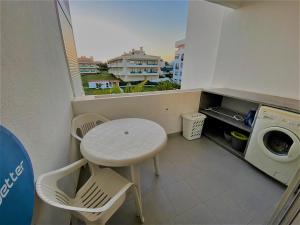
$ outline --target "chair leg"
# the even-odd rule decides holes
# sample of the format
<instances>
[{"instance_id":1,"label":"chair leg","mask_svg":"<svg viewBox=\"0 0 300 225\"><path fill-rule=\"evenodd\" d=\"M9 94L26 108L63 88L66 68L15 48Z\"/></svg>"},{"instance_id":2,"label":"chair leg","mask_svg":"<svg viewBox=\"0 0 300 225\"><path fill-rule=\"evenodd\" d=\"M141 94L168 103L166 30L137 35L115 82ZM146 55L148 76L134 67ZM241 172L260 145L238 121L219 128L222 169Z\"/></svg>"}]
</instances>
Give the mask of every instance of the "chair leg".
<instances>
[{"instance_id":1,"label":"chair leg","mask_svg":"<svg viewBox=\"0 0 300 225\"><path fill-rule=\"evenodd\" d=\"M159 159L157 154L153 159L154 163L155 175L158 176L159 176Z\"/></svg>"},{"instance_id":2,"label":"chair leg","mask_svg":"<svg viewBox=\"0 0 300 225\"><path fill-rule=\"evenodd\" d=\"M142 204L139 192L136 185L133 185L134 192L137 204L136 204L138 209L137 209L139 213L139 218L140 216L141 223L144 223L145 220L143 215Z\"/></svg>"}]
</instances>

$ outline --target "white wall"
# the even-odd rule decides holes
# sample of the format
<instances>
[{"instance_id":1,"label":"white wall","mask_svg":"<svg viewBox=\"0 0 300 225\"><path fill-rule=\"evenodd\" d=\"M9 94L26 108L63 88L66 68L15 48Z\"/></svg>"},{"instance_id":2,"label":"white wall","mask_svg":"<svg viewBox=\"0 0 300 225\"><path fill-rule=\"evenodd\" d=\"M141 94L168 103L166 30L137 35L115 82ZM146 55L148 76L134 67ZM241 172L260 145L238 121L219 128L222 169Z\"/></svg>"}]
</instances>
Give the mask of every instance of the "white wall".
<instances>
[{"instance_id":1,"label":"white wall","mask_svg":"<svg viewBox=\"0 0 300 225\"><path fill-rule=\"evenodd\" d=\"M215 72L213 82L213 86L218 87L223 87L246 90L287 97L296 98L300 99L299 66L299 1L245 1L240 8L229 13L224 17Z\"/></svg>"},{"instance_id":2,"label":"white wall","mask_svg":"<svg viewBox=\"0 0 300 225\"><path fill-rule=\"evenodd\" d=\"M184 67L182 85L182 89L208 87L219 87L230 88L300 99L300 92L299 53L300 49L299 42L300 38L299 34L300 30L299 17L299 1L242 1L241 7L235 10L222 8L222 6L204 1L191 1L190 4L188 24L186 38L186 45Z\"/></svg>"},{"instance_id":3,"label":"white wall","mask_svg":"<svg viewBox=\"0 0 300 225\"><path fill-rule=\"evenodd\" d=\"M140 94L122 94L113 96L97 96L99 97L88 96L81 98L77 98L72 102L74 114L76 115L89 112L96 112L101 114L110 119L115 119L129 117L145 118L156 122L164 128L168 134L180 132L182 129L182 120L180 115L183 113L192 112L197 112L199 108L200 94L200 90L193 90L189 91L167 91L150 93Z\"/></svg>"},{"instance_id":4,"label":"white wall","mask_svg":"<svg viewBox=\"0 0 300 225\"><path fill-rule=\"evenodd\" d=\"M182 89L186 89L204 87L208 87L212 85L213 76L217 54L219 40L224 12L232 10L216 4L204 1L190 1L189 6L189 12L186 38L185 55L183 68L182 85Z\"/></svg>"},{"instance_id":5,"label":"white wall","mask_svg":"<svg viewBox=\"0 0 300 225\"><path fill-rule=\"evenodd\" d=\"M9 129L21 140L28 152L33 163L35 178L42 173L48 171L58 168L67 164L69 160L70 132L70 124L72 116L72 109L71 105L72 93L64 50L58 23L55 5L55 1L1 1L2 10L1 14L2 26L1 34L2 38L1 43L1 64L2 68L1 73L2 77L1 82L1 116L3 125ZM67 224L69 218L66 213L60 210L52 208L42 208L39 219L37 224Z\"/></svg>"}]
</instances>

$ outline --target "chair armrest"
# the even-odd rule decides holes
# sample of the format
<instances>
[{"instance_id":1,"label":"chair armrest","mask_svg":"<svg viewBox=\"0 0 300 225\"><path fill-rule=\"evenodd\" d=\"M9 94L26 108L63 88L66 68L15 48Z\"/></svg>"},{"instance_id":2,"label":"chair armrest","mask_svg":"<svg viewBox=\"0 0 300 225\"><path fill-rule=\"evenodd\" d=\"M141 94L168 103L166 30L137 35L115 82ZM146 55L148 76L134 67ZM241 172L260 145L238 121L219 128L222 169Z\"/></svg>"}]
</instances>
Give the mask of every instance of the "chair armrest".
<instances>
[{"instance_id":1,"label":"chair armrest","mask_svg":"<svg viewBox=\"0 0 300 225\"><path fill-rule=\"evenodd\" d=\"M59 208L61 208L67 210L80 212L93 213L98 213L103 212L109 209L122 195L126 193L126 192L133 184L134 183L129 183L123 187L116 195L107 202L104 206L96 208L88 208L78 207L66 205L60 204L56 202L49 202L48 200L48 203Z\"/></svg>"},{"instance_id":2,"label":"chair armrest","mask_svg":"<svg viewBox=\"0 0 300 225\"><path fill-rule=\"evenodd\" d=\"M42 185L43 183L47 183L46 184L50 182L52 184L57 183L57 181L66 176L73 173L74 172L84 165L87 164L87 160L85 159L81 159L69 165L59 169L43 174L39 176L36 183L38 185Z\"/></svg>"},{"instance_id":3,"label":"chair armrest","mask_svg":"<svg viewBox=\"0 0 300 225\"><path fill-rule=\"evenodd\" d=\"M82 138L77 135L77 134L72 131L71 133L72 137L73 137L79 141L81 142L82 140Z\"/></svg>"}]
</instances>

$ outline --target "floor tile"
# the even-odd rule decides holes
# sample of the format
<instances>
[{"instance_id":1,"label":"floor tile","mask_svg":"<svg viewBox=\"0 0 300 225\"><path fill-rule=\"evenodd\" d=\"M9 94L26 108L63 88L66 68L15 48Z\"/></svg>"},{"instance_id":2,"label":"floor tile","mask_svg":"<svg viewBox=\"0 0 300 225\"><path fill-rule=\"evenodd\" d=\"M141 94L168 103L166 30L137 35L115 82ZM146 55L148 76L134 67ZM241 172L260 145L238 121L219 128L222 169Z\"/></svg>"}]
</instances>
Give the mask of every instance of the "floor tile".
<instances>
[{"instance_id":1,"label":"floor tile","mask_svg":"<svg viewBox=\"0 0 300 225\"><path fill-rule=\"evenodd\" d=\"M244 224L248 224L252 218L250 217L253 215L248 214L248 213L245 209L241 207L231 198L223 194L216 196L205 203L209 211L213 212L215 216L215 218L218 224L237 224L241 225Z\"/></svg>"},{"instance_id":2,"label":"floor tile","mask_svg":"<svg viewBox=\"0 0 300 225\"><path fill-rule=\"evenodd\" d=\"M163 187L163 190L167 197L170 202L174 208L175 210L175 215L179 214L192 208L196 206L199 202L193 191L188 184L187 185L184 181L180 181L178 182L172 183Z\"/></svg>"},{"instance_id":3,"label":"floor tile","mask_svg":"<svg viewBox=\"0 0 300 225\"><path fill-rule=\"evenodd\" d=\"M203 204L201 203L189 210L184 213L177 216L173 219L173 223L176 224L180 225L185 224L199 224L197 225L206 224L216 224L217 222L216 217L212 214L214 213Z\"/></svg>"},{"instance_id":4,"label":"floor tile","mask_svg":"<svg viewBox=\"0 0 300 225\"><path fill-rule=\"evenodd\" d=\"M140 165L141 177L142 198L145 220L145 225L156 225L179 224L183 225L198 224L265 224L271 214L275 204L280 198L285 188L277 182L255 168L245 161L238 158L205 137L192 141L188 141L178 134L169 138L167 146L159 155L160 161L160 177L155 176L154 172L152 159L146 161ZM136 209L132 193L125 202L125 203L109 221L108 224L130 224L134 225L140 223L136 213ZM129 177L129 172L128 168L120 168L116 170L125 176Z\"/></svg>"},{"instance_id":5,"label":"floor tile","mask_svg":"<svg viewBox=\"0 0 300 225\"><path fill-rule=\"evenodd\" d=\"M175 213L175 208L174 210L173 206L163 191L159 189L156 189L156 190L149 192L143 196L143 200L144 212L145 220L150 224L164 224L169 223L169 222L171 218Z\"/></svg>"}]
</instances>

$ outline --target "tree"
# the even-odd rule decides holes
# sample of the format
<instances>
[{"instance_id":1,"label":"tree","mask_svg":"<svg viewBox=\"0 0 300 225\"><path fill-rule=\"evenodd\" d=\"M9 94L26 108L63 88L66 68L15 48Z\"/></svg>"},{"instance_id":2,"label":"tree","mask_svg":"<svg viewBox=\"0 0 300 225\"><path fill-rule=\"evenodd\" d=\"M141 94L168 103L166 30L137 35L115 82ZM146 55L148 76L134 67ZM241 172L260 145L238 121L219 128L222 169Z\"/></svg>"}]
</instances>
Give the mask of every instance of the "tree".
<instances>
[{"instance_id":1,"label":"tree","mask_svg":"<svg viewBox=\"0 0 300 225\"><path fill-rule=\"evenodd\" d=\"M111 90L111 93L118 94L118 93L122 93L121 89L120 88L118 85L114 85Z\"/></svg>"},{"instance_id":2,"label":"tree","mask_svg":"<svg viewBox=\"0 0 300 225\"><path fill-rule=\"evenodd\" d=\"M181 86L177 84L169 81L161 81L163 82L159 82L157 86L157 89L161 91L164 90L170 90L179 89L180 87Z\"/></svg>"},{"instance_id":3,"label":"tree","mask_svg":"<svg viewBox=\"0 0 300 225\"><path fill-rule=\"evenodd\" d=\"M131 83L127 83L127 84L124 90L125 93L131 93L132 92L132 88Z\"/></svg>"},{"instance_id":4,"label":"tree","mask_svg":"<svg viewBox=\"0 0 300 225\"><path fill-rule=\"evenodd\" d=\"M146 84L147 80L144 81L134 86L133 87L133 92L142 92L144 89L144 85Z\"/></svg>"},{"instance_id":5,"label":"tree","mask_svg":"<svg viewBox=\"0 0 300 225\"><path fill-rule=\"evenodd\" d=\"M143 92L144 88L144 86L147 82L147 80L144 80L144 81L140 83L135 85L131 85L130 83L127 84L124 91L126 93L141 92Z\"/></svg>"},{"instance_id":6,"label":"tree","mask_svg":"<svg viewBox=\"0 0 300 225\"><path fill-rule=\"evenodd\" d=\"M104 63L100 62L96 65L99 67L99 71L101 72L106 71L108 71L108 67L107 63Z\"/></svg>"}]
</instances>

